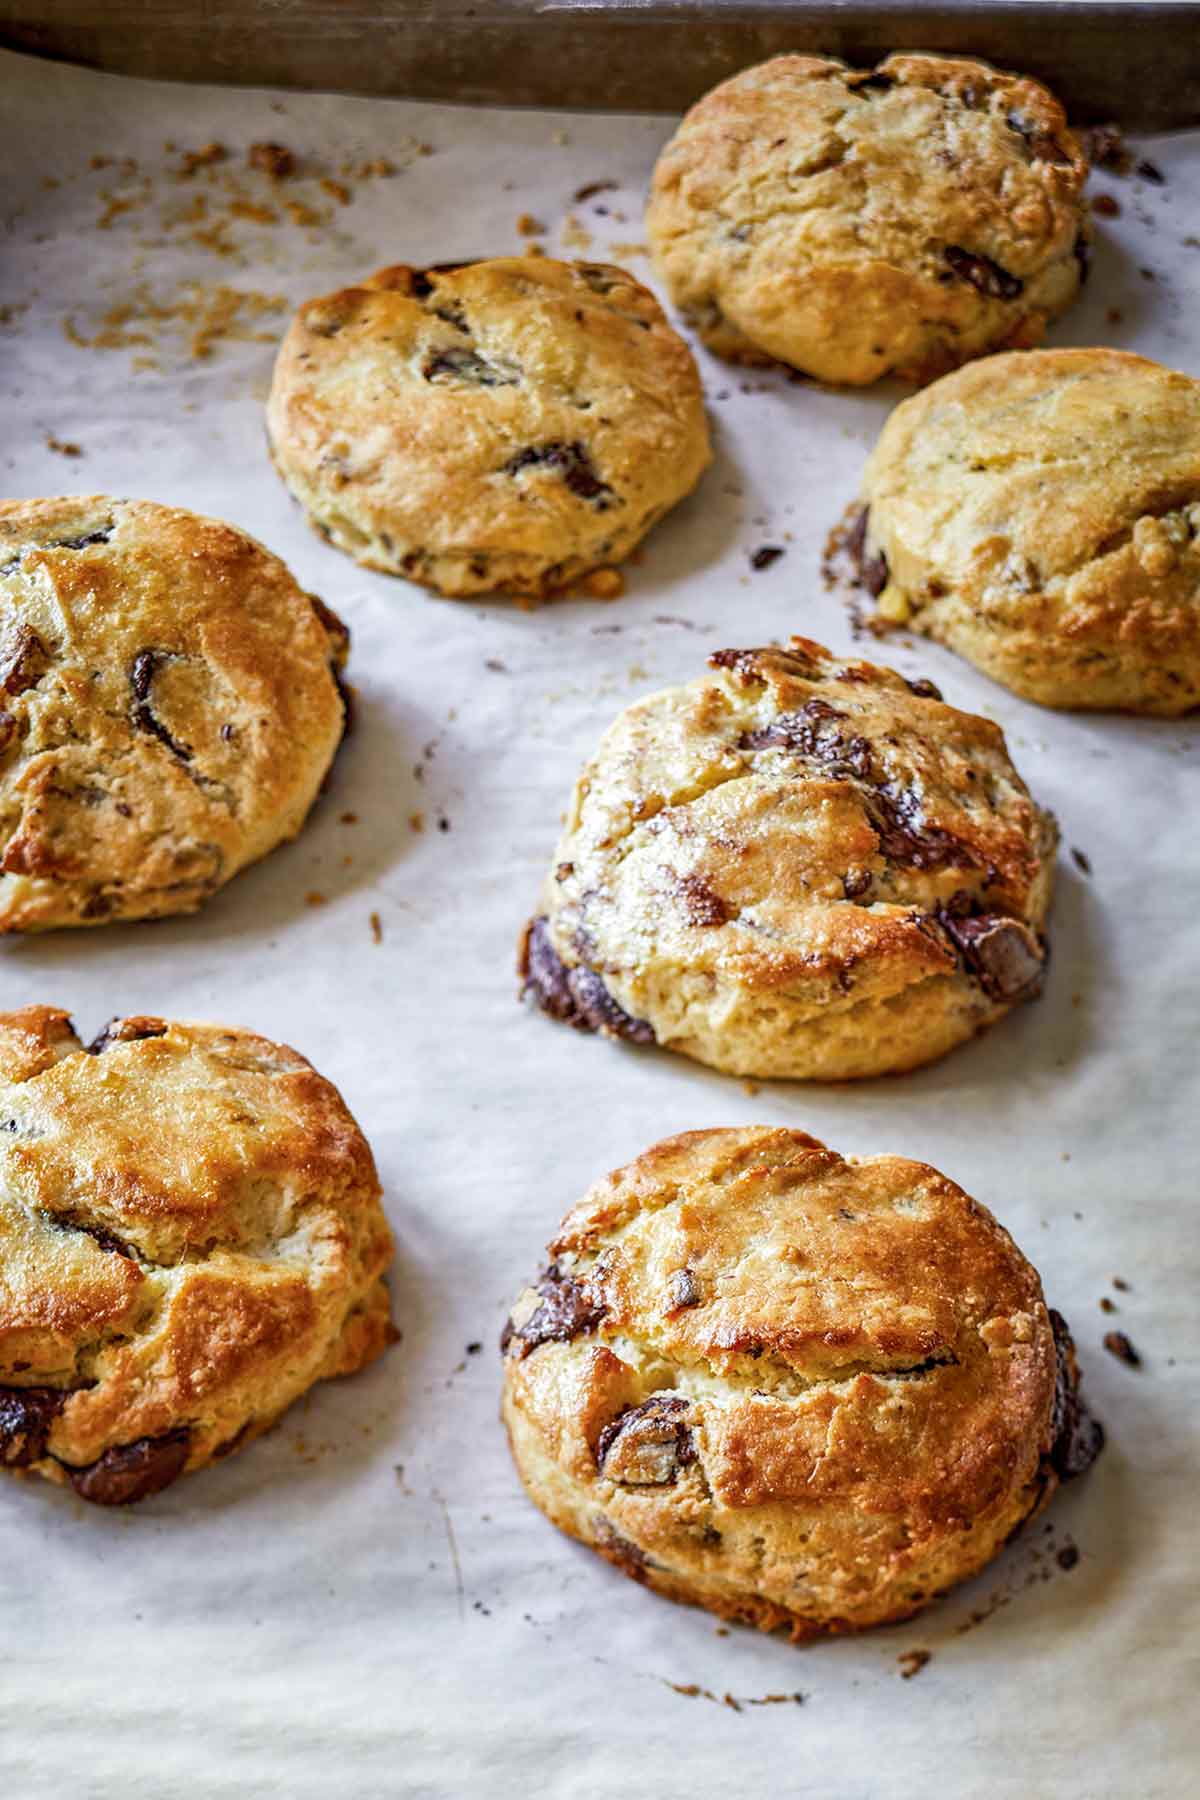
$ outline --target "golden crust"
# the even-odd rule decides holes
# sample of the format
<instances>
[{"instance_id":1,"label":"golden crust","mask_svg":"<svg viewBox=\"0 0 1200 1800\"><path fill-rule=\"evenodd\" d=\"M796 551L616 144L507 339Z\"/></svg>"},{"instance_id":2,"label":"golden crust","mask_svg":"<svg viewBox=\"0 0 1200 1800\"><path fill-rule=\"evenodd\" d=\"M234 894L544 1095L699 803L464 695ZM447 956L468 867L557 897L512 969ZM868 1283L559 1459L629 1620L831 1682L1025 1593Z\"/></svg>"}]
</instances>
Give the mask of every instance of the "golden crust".
<instances>
[{"instance_id":1,"label":"golden crust","mask_svg":"<svg viewBox=\"0 0 1200 1800\"><path fill-rule=\"evenodd\" d=\"M596 567L622 561L660 517L695 486L712 455L694 358L649 291L619 267L510 257L442 270L386 269L355 287L308 303L298 312L279 351L268 409L268 432L277 469L313 524L338 547L369 567L410 577L454 598L495 591L546 598Z\"/></svg>"},{"instance_id":2,"label":"golden crust","mask_svg":"<svg viewBox=\"0 0 1200 1800\"><path fill-rule=\"evenodd\" d=\"M283 564L245 534L224 523L149 502L70 497L0 504L0 931L24 931L145 918L192 911L239 870L299 832L344 733L344 709L336 678L349 641L338 619L301 591Z\"/></svg>"},{"instance_id":3,"label":"golden crust","mask_svg":"<svg viewBox=\"0 0 1200 1800\"><path fill-rule=\"evenodd\" d=\"M1038 1276L991 1214L928 1165L890 1156L846 1160L798 1130L755 1127L690 1133L664 1141L593 1187L550 1244L551 1270L517 1300L505 1338L503 1414L519 1471L532 1499L556 1524L661 1593L798 1637L902 1619L983 1566L1058 1485L1059 1355Z\"/></svg>"},{"instance_id":4,"label":"golden crust","mask_svg":"<svg viewBox=\"0 0 1200 1800\"><path fill-rule=\"evenodd\" d=\"M899 674L794 637L788 649L717 652L705 676L632 705L612 726L578 781L538 917L527 936L522 959L527 986L548 1012L577 1025L660 1044L737 1075L841 1079L902 1070L929 1061L995 1020L1039 985L1056 838L1053 821L1036 807L1008 758L1003 735L993 722L949 708L925 683L914 690Z\"/></svg>"},{"instance_id":5,"label":"golden crust","mask_svg":"<svg viewBox=\"0 0 1200 1800\"><path fill-rule=\"evenodd\" d=\"M862 494L868 510L866 554L884 559L883 615L944 642L1022 697L1056 708L1123 710L1174 717L1200 705L1200 382L1127 352L1089 347L994 357L945 378L893 411L868 464Z\"/></svg>"},{"instance_id":6,"label":"golden crust","mask_svg":"<svg viewBox=\"0 0 1200 1800\"><path fill-rule=\"evenodd\" d=\"M356 1369L380 1354L394 1337L383 1276L393 1253L371 1152L336 1090L294 1051L244 1031L150 1018L116 1019L87 1051L57 1008L30 1008L0 1018L0 1459L0 1465L28 1469L108 1504L138 1498L181 1471L199 1468L263 1431L316 1380ZM129 1458L148 1464L150 1484L130 1493Z\"/></svg>"},{"instance_id":7,"label":"golden crust","mask_svg":"<svg viewBox=\"0 0 1200 1800\"><path fill-rule=\"evenodd\" d=\"M1040 84L969 59L893 55L872 72L852 70L837 60L788 55L740 72L695 104L658 160L647 218L650 247L672 298L715 352L740 360L780 359L824 381L861 385L891 373L922 382L990 349L1033 344L1077 295L1087 250L1082 191L1088 167L1057 100Z\"/></svg>"}]
</instances>

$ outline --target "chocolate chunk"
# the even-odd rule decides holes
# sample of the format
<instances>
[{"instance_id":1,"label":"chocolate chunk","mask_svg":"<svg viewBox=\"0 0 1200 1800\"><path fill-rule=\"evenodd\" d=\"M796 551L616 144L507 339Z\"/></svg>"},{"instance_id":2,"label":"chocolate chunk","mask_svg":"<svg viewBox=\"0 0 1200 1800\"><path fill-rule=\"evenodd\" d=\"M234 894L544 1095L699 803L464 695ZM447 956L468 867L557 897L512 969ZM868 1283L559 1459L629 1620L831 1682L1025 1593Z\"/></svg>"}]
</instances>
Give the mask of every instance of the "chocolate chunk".
<instances>
[{"instance_id":1,"label":"chocolate chunk","mask_svg":"<svg viewBox=\"0 0 1200 1800\"><path fill-rule=\"evenodd\" d=\"M776 748L807 757L822 764L834 779L856 778L865 781L870 779L872 768L872 751L869 742L860 735L842 732L827 722L844 718L845 714L819 698L812 698L795 712L782 714L766 726L739 739L739 748L757 750Z\"/></svg>"},{"instance_id":2,"label":"chocolate chunk","mask_svg":"<svg viewBox=\"0 0 1200 1800\"><path fill-rule=\"evenodd\" d=\"M1126 1334L1120 1331L1111 1331L1105 1335L1102 1341L1105 1349L1112 1355L1130 1367L1141 1367L1142 1359Z\"/></svg>"},{"instance_id":3,"label":"chocolate chunk","mask_svg":"<svg viewBox=\"0 0 1200 1800\"><path fill-rule=\"evenodd\" d=\"M1104 1446L1105 1434L1102 1425L1090 1414L1079 1392L1079 1378L1073 1343L1068 1326L1060 1313L1051 1307L1049 1317L1054 1337L1057 1363L1055 1392L1051 1423L1050 1463L1061 1480L1066 1481L1082 1475L1090 1468Z\"/></svg>"},{"instance_id":4,"label":"chocolate chunk","mask_svg":"<svg viewBox=\"0 0 1200 1800\"><path fill-rule=\"evenodd\" d=\"M167 1023L159 1018L137 1016L125 1018L115 1017L109 1020L99 1033L85 1048L88 1054L101 1054L114 1043L136 1041L164 1036L168 1029Z\"/></svg>"},{"instance_id":5,"label":"chocolate chunk","mask_svg":"<svg viewBox=\"0 0 1200 1800\"><path fill-rule=\"evenodd\" d=\"M699 928L716 927L727 922L731 915L729 907L719 894L699 875L690 874L677 880L676 892L681 901L689 923Z\"/></svg>"},{"instance_id":6,"label":"chocolate chunk","mask_svg":"<svg viewBox=\"0 0 1200 1800\"><path fill-rule=\"evenodd\" d=\"M0 1467L24 1468L44 1456L49 1433L68 1396L65 1391L51 1388L0 1386Z\"/></svg>"},{"instance_id":7,"label":"chocolate chunk","mask_svg":"<svg viewBox=\"0 0 1200 1800\"><path fill-rule=\"evenodd\" d=\"M649 1560L642 1550L623 1536L601 1515L595 1520L596 1548L600 1554L620 1568L624 1573L640 1583L646 1583Z\"/></svg>"},{"instance_id":8,"label":"chocolate chunk","mask_svg":"<svg viewBox=\"0 0 1200 1800\"><path fill-rule=\"evenodd\" d=\"M600 977L583 963L568 968L559 957L551 941L545 916L533 920L525 933L519 971L524 981L523 994L532 997L546 1013L578 1029L618 1036L639 1044L656 1042L650 1023L633 1018L609 995Z\"/></svg>"},{"instance_id":9,"label":"chocolate chunk","mask_svg":"<svg viewBox=\"0 0 1200 1800\"><path fill-rule=\"evenodd\" d=\"M988 997L1006 1002L1031 997L1038 991L1044 971L1045 951L1032 931L1020 921L996 912L969 912L964 908L965 896L958 896L935 913L939 923L954 944L969 972L977 979Z\"/></svg>"},{"instance_id":10,"label":"chocolate chunk","mask_svg":"<svg viewBox=\"0 0 1200 1800\"><path fill-rule=\"evenodd\" d=\"M0 652L0 687L6 695L16 697L37 685L49 665L49 653L39 635L28 626L20 624L7 638Z\"/></svg>"},{"instance_id":11,"label":"chocolate chunk","mask_svg":"<svg viewBox=\"0 0 1200 1800\"><path fill-rule=\"evenodd\" d=\"M943 249L944 259L956 275L969 282L985 296L1002 300L1012 300L1023 292L1024 282L984 255L970 252L959 246L949 245Z\"/></svg>"},{"instance_id":12,"label":"chocolate chunk","mask_svg":"<svg viewBox=\"0 0 1200 1800\"><path fill-rule=\"evenodd\" d=\"M782 546L770 545L763 545L753 552L750 559L752 568L757 572L767 568L786 554L785 550Z\"/></svg>"},{"instance_id":13,"label":"chocolate chunk","mask_svg":"<svg viewBox=\"0 0 1200 1800\"><path fill-rule=\"evenodd\" d=\"M67 1468L68 1477L77 1494L94 1505L117 1506L133 1504L161 1491L174 1482L183 1471L189 1454L190 1432L185 1426L156 1437L144 1437L129 1444L108 1449L96 1462L81 1468Z\"/></svg>"},{"instance_id":14,"label":"chocolate chunk","mask_svg":"<svg viewBox=\"0 0 1200 1800\"><path fill-rule=\"evenodd\" d=\"M155 714L150 697L154 681L163 666L177 659L178 653L154 649L145 649L136 654L130 669L129 681L133 697L131 716L134 727L156 738L179 760L186 763L192 761L192 747L176 739Z\"/></svg>"},{"instance_id":15,"label":"chocolate chunk","mask_svg":"<svg viewBox=\"0 0 1200 1800\"><path fill-rule=\"evenodd\" d=\"M584 445L578 441L550 440L540 445L531 446L517 453L502 466L502 473L514 475L533 467L545 468L560 476L567 488L581 499L596 501L596 510L606 510L614 490L600 478Z\"/></svg>"},{"instance_id":16,"label":"chocolate chunk","mask_svg":"<svg viewBox=\"0 0 1200 1800\"><path fill-rule=\"evenodd\" d=\"M860 509L845 535L844 542L845 552L862 585L873 597L877 597L888 583L889 570L886 558L881 551L869 556L866 552L866 541L869 519L869 508L864 506Z\"/></svg>"},{"instance_id":17,"label":"chocolate chunk","mask_svg":"<svg viewBox=\"0 0 1200 1800\"><path fill-rule=\"evenodd\" d=\"M909 690L914 696L942 701L943 696L940 690L931 680L924 678L905 680Z\"/></svg>"},{"instance_id":18,"label":"chocolate chunk","mask_svg":"<svg viewBox=\"0 0 1200 1800\"><path fill-rule=\"evenodd\" d=\"M1128 173L1133 160L1120 127L1114 124L1090 127L1083 133L1085 150L1092 166L1111 170L1123 176Z\"/></svg>"},{"instance_id":19,"label":"chocolate chunk","mask_svg":"<svg viewBox=\"0 0 1200 1800\"><path fill-rule=\"evenodd\" d=\"M1059 1548L1056 1553L1056 1560L1060 1568L1068 1572L1077 1565L1080 1559L1080 1553L1076 1545L1069 1543Z\"/></svg>"},{"instance_id":20,"label":"chocolate chunk","mask_svg":"<svg viewBox=\"0 0 1200 1800\"><path fill-rule=\"evenodd\" d=\"M691 1269L685 1267L674 1272L671 1278L669 1294L669 1310L673 1311L685 1309L700 1305L702 1296Z\"/></svg>"},{"instance_id":21,"label":"chocolate chunk","mask_svg":"<svg viewBox=\"0 0 1200 1800\"><path fill-rule=\"evenodd\" d=\"M856 94L889 91L896 85L893 78L885 74L875 72L864 77L847 81L847 86Z\"/></svg>"},{"instance_id":22,"label":"chocolate chunk","mask_svg":"<svg viewBox=\"0 0 1200 1800\"><path fill-rule=\"evenodd\" d=\"M1137 162L1134 167L1134 175L1144 179L1155 185L1166 185L1166 177L1158 166L1149 160L1144 159Z\"/></svg>"},{"instance_id":23,"label":"chocolate chunk","mask_svg":"<svg viewBox=\"0 0 1200 1800\"><path fill-rule=\"evenodd\" d=\"M137 1261L137 1252L124 1240L104 1227L67 1217L59 1217L53 1222L62 1229L79 1232L89 1236L104 1251L122 1256L131 1261Z\"/></svg>"},{"instance_id":24,"label":"chocolate chunk","mask_svg":"<svg viewBox=\"0 0 1200 1800\"><path fill-rule=\"evenodd\" d=\"M596 1466L602 1475L623 1485L661 1486L674 1482L683 1468L697 1459L692 1431L684 1421L691 1403L681 1396L656 1396L636 1407L627 1408L602 1430L596 1448Z\"/></svg>"},{"instance_id":25,"label":"chocolate chunk","mask_svg":"<svg viewBox=\"0 0 1200 1800\"><path fill-rule=\"evenodd\" d=\"M969 845L952 833L926 822L921 799L913 789L898 789L889 783L875 788L866 804L868 818L879 839L882 852L899 866L928 869L950 866L974 866L976 858Z\"/></svg>"},{"instance_id":26,"label":"chocolate chunk","mask_svg":"<svg viewBox=\"0 0 1200 1800\"><path fill-rule=\"evenodd\" d=\"M440 377L454 378L480 386L493 387L519 384L518 374L504 371L473 351L463 348L451 348L436 352L423 366L422 373L426 380L432 381Z\"/></svg>"},{"instance_id":27,"label":"chocolate chunk","mask_svg":"<svg viewBox=\"0 0 1200 1800\"><path fill-rule=\"evenodd\" d=\"M869 870L861 869L847 872L843 879L843 890L845 898L849 900L856 899L866 892L872 885L873 876Z\"/></svg>"},{"instance_id":28,"label":"chocolate chunk","mask_svg":"<svg viewBox=\"0 0 1200 1800\"><path fill-rule=\"evenodd\" d=\"M608 1306L600 1293L592 1288L587 1280L578 1280L552 1264L546 1269L536 1285L541 1302L522 1327L514 1328L511 1319L506 1323L500 1342L501 1353L507 1353L511 1345L516 1344L515 1354L520 1360L545 1342L569 1342L578 1336L594 1331L608 1313Z\"/></svg>"}]
</instances>

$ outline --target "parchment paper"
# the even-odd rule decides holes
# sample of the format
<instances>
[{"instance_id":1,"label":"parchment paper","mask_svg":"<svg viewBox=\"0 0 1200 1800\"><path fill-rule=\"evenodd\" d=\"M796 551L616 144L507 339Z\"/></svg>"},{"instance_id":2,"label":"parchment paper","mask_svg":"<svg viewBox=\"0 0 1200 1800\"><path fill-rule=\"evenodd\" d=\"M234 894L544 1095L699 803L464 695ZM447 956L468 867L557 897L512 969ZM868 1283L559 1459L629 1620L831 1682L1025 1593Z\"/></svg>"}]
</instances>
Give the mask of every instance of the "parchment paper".
<instances>
[{"instance_id":1,"label":"parchment paper","mask_svg":"<svg viewBox=\"0 0 1200 1800\"><path fill-rule=\"evenodd\" d=\"M340 1085L376 1150L399 1246L393 1288L404 1342L366 1376L320 1388L259 1445L129 1514L106 1514L35 1482L0 1491L0 1771L6 1796L710 1796L1175 1796L1197 1792L1197 1124L1196 725L1054 715L1021 703L939 648L892 638L880 655L1004 724L1018 766L1064 828L1046 996L923 1074L854 1086L743 1085L673 1058L578 1037L515 1004L514 942L545 868L577 763L622 704L699 671L709 650L802 632L852 648L845 600L821 587L818 552L897 390L839 395L702 360L719 455L700 492L655 532L618 603L454 604L358 568L309 532L267 463L262 410L277 335L292 305L394 260L434 261L514 250L523 212L549 251L614 257L645 275L639 206L668 119L514 113L138 84L7 57L0 57L5 221L0 277L4 490L14 496L97 490L181 503L246 526L350 623L360 723L306 832L190 919L5 942L0 948L0 1003L60 1002L89 1036L113 1012L155 1011L243 1023L297 1045ZM992 1571L912 1625L800 1651L654 1598L554 1532L521 1495L497 1421L498 1327L559 1217L592 1179L670 1131L758 1120L805 1126L846 1152L895 1151L930 1159L996 1211L1035 1261L1078 1337L1088 1393L1110 1431L1104 1458ZM1143 145L1167 181L1094 179L1123 209L1102 225L1089 291L1051 341L1128 345L1200 375L1200 135ZM302 171L279 186L243 167L248 144L269 138L296 152ZM1124 1328L1145 1359L1135 1372L1100 1349L1109 1328ZM897 1658L918 1647L933 1659L907 1680ZM748 560L766 542L787 553L761 573ZM185 152L227 148L180 179Z\"/></svg>"}]
</instances>

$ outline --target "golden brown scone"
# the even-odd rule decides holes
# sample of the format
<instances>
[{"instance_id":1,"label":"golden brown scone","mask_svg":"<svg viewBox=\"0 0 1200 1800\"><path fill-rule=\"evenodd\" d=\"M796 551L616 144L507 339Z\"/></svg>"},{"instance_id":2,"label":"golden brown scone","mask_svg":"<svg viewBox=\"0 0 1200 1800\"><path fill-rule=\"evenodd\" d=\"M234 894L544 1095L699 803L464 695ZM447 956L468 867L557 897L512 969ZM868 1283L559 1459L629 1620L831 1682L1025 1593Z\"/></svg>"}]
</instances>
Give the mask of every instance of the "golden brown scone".
<instances>
[{"instance_id":1,"label":"golden brown scone","mask_svg":"<svg viewBox=\"0 0 1200 1800\"><path fill-rule=\"evenodd\" d=\"M395 1341L384 1274L393 1252L372 1154L337 1091L294 1051L245 1031L145 1017L117 1019L85 1050L64 1012L31 1006L0 1017L0 1466L40 1474L101 1505L129 1504L253 1440L317 1380L358 1370Z\"/></svg>"},{"instance_id":2,"label":"golden brown scone","mask_svg":"<svg viewBox=\"0 0 1200 1800\"><path fill-rule=\"evenodd\" d=\"M1101 1449L1104 1433L1081 1405L1072 1342L1060 1316L1047 1312L1038 1275L990 1213L929 1165L891 1156L846 1160L798 1130L752 1127L692 1132L663 1141L592 1188L549 1245L550 1266L518 1299L504 1334L504 1416L518 1470L531 1497L555 1524L658 1593L800 1639L902 1619L979 1570L1068 1477L1084 1472Z\"/></svg>"},{"instance_id":3,"label":"golden brown scone","mask_svg":"<svg viewBox=\"0 0 1200 1800\"><path fill-rule=\"evenodd\" d=\"M658 161L647 219L651 249L672 298L714 352L743 361L781 360L823 381L860 386L890 373L921 382L993 348L1036 344L1048 323L1069 307L1084 277L1088 241L1082 192L1088 167L1057 100L1037 82L970 60L921 55L893 55L873 71L856 71L833 59L786 54L733 76L693 106Z\"/></svg>"},{"instance_id":4,"label":"golden brown scone","mask_svg":"<svg viewBox=\"0 0 1200 1800\"><path fill-rule=\"evenodd\" d=\"M193 911L234 874L299 832L345 731L345 711L338 680L349 636L334 615L300 589L282 562L245 534L221 522L150 502L72 497L0 503L0 933L149 918Z\"/></svg>"},{"instance_id":5,"label":"golden brown scone","mask_svg":"<svg viewBox=\"0 0 1200 1800\"><path fill-rule=\"evenodd\" d=\"M546 598L591 570L623 560L659 518L694 487L711 458L701 387L693 358L650 292L625 271L613 266L516 257L442 269L388 268L350 289L307 303L296 316L279 351L268 409L268 432L276 467L312 522L330 541L368 567L409 577L454 598L495 591Z\"/></svg>"},{"instance_id":6,"label":"golden brown scone","mask_svg":"<svg viewBox=\"0 0 1200 1800\"><path fill-rule=\"evenodd\" d=\"M1002 731L992 722L944 705L933 686L793 637L788 648L717 651L705 676L637 703L620 716L579 778L540 909L525 934L520 961L526 990L548 1013L581 1028L663 1045L736 1075L837 1080L911 1069L939 1056L1040 989L1057 832L1009 762Z\"/></svg>"},{"instance_id":7,"label":"golden brown scone","mask_svg":"<svg viewBox=\"0 0 1200 1800\"><path fill-rule=\"evenodd\" d=\"M1179 715L1200 704L1200 382L1125 351L1083 348L996 356L946 377L892 412L868 464L862 494L865 509L850 537L864 583L876 597L881 619L910 626L950 646L1015 693L1050 707Z\"/></svg>"}]
</instances>

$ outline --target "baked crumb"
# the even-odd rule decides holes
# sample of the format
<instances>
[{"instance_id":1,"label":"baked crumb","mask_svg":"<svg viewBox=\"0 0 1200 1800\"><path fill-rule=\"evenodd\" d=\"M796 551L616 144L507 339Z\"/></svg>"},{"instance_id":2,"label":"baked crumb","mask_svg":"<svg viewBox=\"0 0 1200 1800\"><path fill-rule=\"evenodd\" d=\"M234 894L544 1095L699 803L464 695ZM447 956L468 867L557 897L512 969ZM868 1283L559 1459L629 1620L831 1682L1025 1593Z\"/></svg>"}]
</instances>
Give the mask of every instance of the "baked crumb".
<instances>
[{"instance_id":1,"label":"baked crumb","mask_svg":"<svg viewBox=\"0 0 1200 1800\"><path fill-rule=\"evenodd\" d=\"M377 911L372 911L369 916L369 924L373 942L378 945L383 942L383 934L381 918Z\"/></svg>"},{"instance_id":2,"label":"baked crumb","mask_svg":"<svg viewBox=\"0 0 1200 1800\"><path fill-rule=\"evenodd\" d=\"M184 152L177 174L179 178L189 178L202 168L209 167L226 160L229 152L223 145L217 142L211 142L197 151Z\"/></svg>"},{"instance_id":3,"label":"baked crumb","mask_svg":"<svg viewBox=\"0 0 1200 1800\"><path fill-rule=\"evenodd\" d=\"M1120 1331L1112 1331L1105 1334L1102 1342L1105 1349L1118 1360L1130 1367L1140 1367L1142 1363L1141 1355L1135 1348L1126 1334Z\"/></svg>"},{"instance_id":4,"label":"baked crumb","mask_svg":"<svg viewBox=\"0 0 1200 1800\"><path fill-rule=\"evenodd\" d=\"M516 229L519 235L526 237L533 237L545 234L548 229L546 225L528 212L523 212L516 218Z\"/></svg>"},{"instance_id":5,"label":"baked crumb","mask_svg":"<svg viewBox=\"0 0 1200 1800\"><path fill-rule=\"evenodd\" d=\"M591 598L603 600L613 600L622 596L625 591L624 577L617 568L601 568L592 571L583 578L582 585L584 592Z\"/></svg>"},{"instance_id":6,"label":"baked crumb","mask_svg":"<svg viewBox=\"0 0 1200 1800\"><path fill-rule=\"evenodd\" d=\"M52 434L46 437L46 445L48 449L65 457L72 458L81 458L84 453L80 445L72 441L61 440Z\"/></svg>"},{"instance_id":7,"label":"baked crumb","mask_svg":"<svg viewBox=\"0 0 1200 1800\"><path fill-rule=\"evenodd\" d=\"M317 908L327 904L327 896L319 891L313 890L305 894L304 899L305 905L311 908Z\"/></svg>"},{"instance_id":8,"label":"baked crumb","mask_svg":"<svg viewBox=\"0 0 1200 1800\"><path fill-rule=\"evenodd\" d=\"M900 1654L897 1659L902 1679L911 1679L922 1671L932 1660L932 1654L928 1649L916 1648Z\"/></svg>"},{"instance_id":9,"label":"baked crumb","mask_svg":"<svg viewBox=\"0 0 1200 1800\"><path fill-rule=\"evenodd\" d=\"M283 145L271 142L260 142L249 145L246 161L249 168L258 170L277 180L289 178L296 170L296 159L292 151Z\"/></svg>"}]
</instances>

